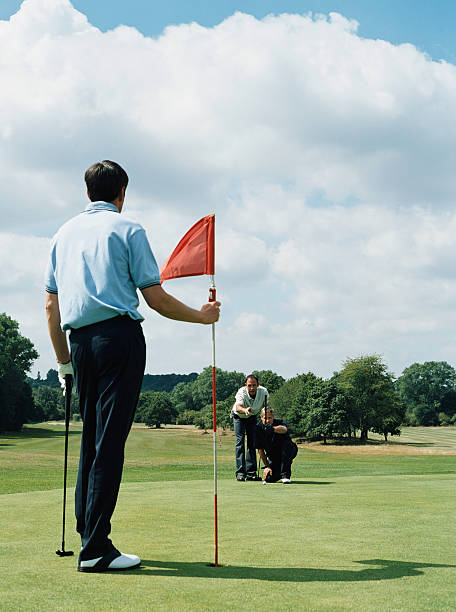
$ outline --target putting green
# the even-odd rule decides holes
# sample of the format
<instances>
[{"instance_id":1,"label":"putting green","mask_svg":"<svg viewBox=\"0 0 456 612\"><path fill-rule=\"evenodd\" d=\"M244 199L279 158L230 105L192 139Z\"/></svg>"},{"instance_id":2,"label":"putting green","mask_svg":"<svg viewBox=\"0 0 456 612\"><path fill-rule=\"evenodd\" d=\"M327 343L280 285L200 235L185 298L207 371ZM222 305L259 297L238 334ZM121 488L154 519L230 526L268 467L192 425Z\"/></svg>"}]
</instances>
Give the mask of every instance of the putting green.
<instances>
[{"instance_id":1,"label":"putting green","mask_svg":"<svg viewBox=\"0 0 456 612\"><path fill-rule=\"evenodd\" d=\"M456 592L455 518L456 514L455 474L423 474L364 475L297 479L291 486L235 482L232 478L219 481L220 562L226 567L207 567L213 559L213 493L211 480L123 483L113 522L113 540L121 550L138 554L144 559L141 569L121 574L83 574L75 571L79 544L72 515L72 489L69 493L66 548L75 550L75 557L58 558L54 551L61 545L61 489L0 495L1 530L0 597L2 610L52 611L57 610L135 610L267 610L444 611L455 610ZM374 472L376 457L371 459Z\"/></svg>"}]
</instances>

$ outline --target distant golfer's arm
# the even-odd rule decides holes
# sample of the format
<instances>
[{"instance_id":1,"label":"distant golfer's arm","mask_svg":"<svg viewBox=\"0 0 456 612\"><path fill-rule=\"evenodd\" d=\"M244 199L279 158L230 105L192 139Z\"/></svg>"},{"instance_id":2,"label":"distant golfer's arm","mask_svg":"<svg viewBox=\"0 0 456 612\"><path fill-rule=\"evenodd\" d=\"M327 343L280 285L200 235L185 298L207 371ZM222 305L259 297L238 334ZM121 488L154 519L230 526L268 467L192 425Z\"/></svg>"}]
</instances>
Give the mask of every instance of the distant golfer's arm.
<instances>
[{"instance_id":1,"label":"distant golfer's arm","mask_svg":"<svg viewBox=\"0 0 456 612\"><path fill-rule=\"evenodd\" d=\"M265 453L263 449L258 449L259 454L264 466L267 467L269 467L269 462Z\"/></svg>"},{"instance_id":2,"label":"distant golfer's arm","mask_svg":"<svg viewBox=\"0 0 456 612\"><path fill-rule=\"evenodd\" d=\"M194 309L186 305L164 291L161 285L154 285L141 290L145 300L148 306L163 316L170 319L193 323L210 324L216 322L219 317L220 302L211 302L204 304L200 310Z\"/></svg>"},{"instance_id":3,"label":"distant golfer's arm","mask_svg":"<svg viewBox=\"0 0 456 612\"><path fill-rule=\"evenodd\" d=\"M283 434L287 433L287 427L283 425L275 425L277 426L273 426L274 432L278 434Z\"/></svg>"},{"instance_id":4,"label":"distant golfer's arm","mask_svg":"<svg viewBox=\"0 0 456 612\"><path fill-rule=\"evenodd\" d=\"M236 411L239 414L243 413L244 414L248 414L250 410L249 408L244 408L242 404L238 404L238 403L235 405Z\"/></svg>"},{"instance_id":5,"label":"distant golfer's arm","mask_svg":"<svg viewBox=\"0 0 456 612\"><path fill-rule=\"evenodd\" d=\"M46 292L46 313L49 333L58 363L68 363L70 360L70 354L67 342L66 333L61 330L61 321L58 298L57 294Z\"/></svg>"}]
</instances>

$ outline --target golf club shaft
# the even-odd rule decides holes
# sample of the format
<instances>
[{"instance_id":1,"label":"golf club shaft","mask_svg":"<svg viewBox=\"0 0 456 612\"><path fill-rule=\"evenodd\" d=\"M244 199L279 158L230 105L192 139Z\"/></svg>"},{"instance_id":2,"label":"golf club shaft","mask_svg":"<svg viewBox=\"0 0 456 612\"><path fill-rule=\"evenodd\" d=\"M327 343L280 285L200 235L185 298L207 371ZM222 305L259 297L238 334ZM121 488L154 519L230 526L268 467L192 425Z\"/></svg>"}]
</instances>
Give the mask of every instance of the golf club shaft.
<instances>
[{"instance_id":1,"label":"golf club shaft","mask_svg":"<svg viewBox=\"0 0 456 612\"><path fill-rule=\"evenodd\" d=\"M267 435L266 428L268 416L268 410L267 397L265 393L264 404L265 415L265 419L264 424L265 422L264 431L264 443L265 449L264 447L263 451L266 457L266 433ZM266 476L264 480L266 483Z\"/></svg>"},{"instance_id":2,"label":"golf club shaft","mask_svg":"<svg viewBox=\"0 0 456 612\"><path fill-rule=\"evenodd\" d=\"M66 375L65 378L65 436L64 459L64 474L63 497L62 524L62 552L65 552L65 524L66 502L67 467L68 449L69 425L71 401L72 381L72 375Z\"/></svg>"}]
</instances>

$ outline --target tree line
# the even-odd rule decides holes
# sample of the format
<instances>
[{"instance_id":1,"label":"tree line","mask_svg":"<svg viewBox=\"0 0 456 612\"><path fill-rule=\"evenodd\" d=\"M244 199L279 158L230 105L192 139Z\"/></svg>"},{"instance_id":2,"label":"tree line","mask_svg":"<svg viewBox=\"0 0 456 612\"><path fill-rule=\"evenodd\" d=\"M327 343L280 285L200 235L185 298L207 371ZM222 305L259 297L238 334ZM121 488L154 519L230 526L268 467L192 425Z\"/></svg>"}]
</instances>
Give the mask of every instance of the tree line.
<instances>
[{"instance_id":1,"label":"tree line","mask_svg":"<svg viewBox=\"0 0 456 612\"><path fill-rule=\"evenodd\" d=\"M162 391L169 392L180 382L190 382L196 379L198 375L197 373L183 374L157 374L153 375L145 373L142 384L142 391ZM46 378L42 378L39 371L36 378L26 377L26 382L33 388L44 386L54 388L60 387L57 369L50 369L47 373Z\"/></svg>"},{"instance_id":2,"label":"tree line","mask_svg":"<svg viewBox=\"0 0 456 612\"><path fill-rule=\"evenodd\" d=\"M342 369L326 380L310 372L297 375L287 380L271 370L253 371L260 381L269 391L275 414L286 422L292 435L309 439L356 438L366 441L369 430L385 436L400 434L400 425L456 425L456 370L445 361L412 364L396 379L378 354L347 359L342 365ZM50 369L43 380L38 372L37 379L27 378L26 373L38 355L31 341L19 333L18 323L3 313L0 317L0 430L19 430L24 423L48 420L60 420L64 418L64 402L56 370ZM155 427L173 423L195 425L203 429L212 428L212 367L205 367L201 373L156 375L146 375L134 420ZM232 427L231 410L237 389L243 385L246 373L216 368L217 403L217 426L224 428ZM73 393L71 404L72 418L79 419L77 399Z\"/></svg>"},{"instance_id":3,"label":"tree line","mask_svg":"<svg viewBox=\"0 0 456 612\"><path fill-rule=\"evenodd\" d=\"M400 435L400 425L456 425L456 370L446 362L428 362L411 364L397 380L377 354L346 359L341 370L328 379L323 379L310 372L286 380L270 370L253 372L270 392L270 401L275 413L286 422L292 435L312 439L322 439L325 443L328 438L341 437L367 439L369 431L381 434L387 440L389 435ZM142 393L134 421L158 427L162 423L192 424L205 429L212 428L212 367L207 367L193 382L177 384L170 393ZM245 373L216 370L217 406L217 426L224 428L233 427L230 415L237 389L244 383Z\"/></svg>"}]
</instances>

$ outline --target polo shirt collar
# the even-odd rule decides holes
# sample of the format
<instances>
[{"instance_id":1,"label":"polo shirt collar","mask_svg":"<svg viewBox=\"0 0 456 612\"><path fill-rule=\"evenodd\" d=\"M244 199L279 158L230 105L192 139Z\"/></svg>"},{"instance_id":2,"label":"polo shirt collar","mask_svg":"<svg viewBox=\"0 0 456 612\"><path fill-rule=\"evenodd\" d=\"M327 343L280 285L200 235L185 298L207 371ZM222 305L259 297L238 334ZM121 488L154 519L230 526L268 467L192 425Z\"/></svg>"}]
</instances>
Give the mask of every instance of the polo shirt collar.
<instances>
[{"instance_id":1,"label":"polo shirt collar","mask_svg":"<svg viewBox=\"0 0 456 612\"><path fill-rule=\"evenodd\" d=\"M117 207L113 204L108 202L101 201L97 201L95 202L90 202L85 209L85 211L104 210L110 211L114 212L119 213L119 211Z\"/></svg>"}]
</instances>

